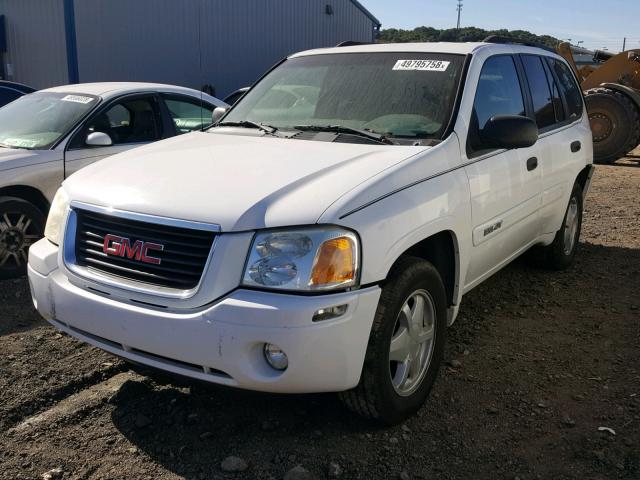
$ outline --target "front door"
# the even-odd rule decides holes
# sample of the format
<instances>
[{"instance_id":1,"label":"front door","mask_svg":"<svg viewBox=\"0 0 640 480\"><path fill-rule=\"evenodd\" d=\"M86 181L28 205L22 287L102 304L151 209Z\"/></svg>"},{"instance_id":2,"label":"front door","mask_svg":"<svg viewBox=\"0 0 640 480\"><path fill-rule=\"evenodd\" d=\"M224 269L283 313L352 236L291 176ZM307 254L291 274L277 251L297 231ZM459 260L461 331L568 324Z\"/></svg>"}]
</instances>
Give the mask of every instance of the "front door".
<instances>
[{"instance_id":1,"label":"front door","mask_svg":"<svg viewBox=\"0 0 640 480\"><path fill-rule=\"evenodd\" d=\"M472 211L472 255L465 282L465 288L470 289L505 264L526 247L541 233L539 215L541 188L541 170L538 166L538 146L513 150L488 150L483 147L480 132L488 120L495 115L526 115L525 100L523 93L525 87L519 75L514 58L510 55L499 55L487 59L482 68L477 88L467 142L467 164L465 168L469 180Z\"/></svg>"},{"instance_id":2,"label":"front door","mask_svg":"<svg viewBox=\"0 0 640 480\"><path fill-rule=\"evenodd\" d=\"M128 97L108 106L87 120L79 131L72 138L65 154L65 175L69 176L80 169L94 162L104 158L163 138L162 131L162 123L158 101L156 95L141 95L143 96ZM107 133L113 145L107 146L89 146L86 142L87 136L95 132Z\"/></svg>"}]
</instances>

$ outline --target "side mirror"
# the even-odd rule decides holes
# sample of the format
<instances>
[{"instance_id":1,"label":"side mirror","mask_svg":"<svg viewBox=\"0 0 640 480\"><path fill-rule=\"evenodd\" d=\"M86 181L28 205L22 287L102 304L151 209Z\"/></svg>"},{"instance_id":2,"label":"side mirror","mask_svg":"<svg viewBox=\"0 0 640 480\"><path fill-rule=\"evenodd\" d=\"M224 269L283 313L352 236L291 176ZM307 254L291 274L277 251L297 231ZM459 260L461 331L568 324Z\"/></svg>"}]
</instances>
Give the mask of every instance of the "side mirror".
<instances>
[{"instance_id":1,"label":"side mirror","mask_svg":"<svg viewBox=\"0 0 640 480\"><path fill-rule=\"evenodd\" d=\"M527 117L515 115L497 115L490 118L480 132L480 136L483 146L487 148L513 149L530 147L536 143L538 139L538 129L536 123L531 119Z\"/></svg>"},{"instance_id":2,"label":"side mirror","mask_svg":"<svg viewBox=\"0 0 640 480\"><path fill-rule=\"evenodd\" d=\"M228 110L228 108L222 107L217 107L213 110L212 115L212 123L215 124L225 115Z\"/></svg>"},{"instance_id":3,"label":"side mirror","mask_svg":"<svg viewBox=\"0 0 640 480\"><path fill-rule=\"evenodd\" d=\"M88 146L102 147L109 146L113 145L113 142L111 138L108 134L101 132L91 132L87 137L85 143Z\"/></svg>"}]
</instances>

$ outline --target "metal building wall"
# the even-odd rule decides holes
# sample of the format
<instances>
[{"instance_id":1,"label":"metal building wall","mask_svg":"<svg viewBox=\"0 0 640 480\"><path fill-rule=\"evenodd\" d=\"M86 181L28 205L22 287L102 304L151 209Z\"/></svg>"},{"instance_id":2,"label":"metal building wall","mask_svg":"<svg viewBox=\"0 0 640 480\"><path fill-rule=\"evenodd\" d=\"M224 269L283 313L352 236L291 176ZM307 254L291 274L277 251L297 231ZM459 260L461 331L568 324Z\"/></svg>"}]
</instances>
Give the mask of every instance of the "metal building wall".
<instances>
[{"instance_id":1,"label":"metal building wall","mask_svg":"<svg viewBox=\"0 0 640 480\"><path fill-rule=\"evenodd\" d=\"M332 46L341 41L350 40L368 42L372 40L374 23L349 0L75 0L75 13L79 72L80 82L101 81L148 81L169 83L198 88L205 84L215 85L217 96L223 96L238 88L252 83L269 67L288 54L305 49ZM326 5L332 5L333 15L326 14Z\"/></svg>"},{"instance_id":2,"label":"metal building wall","mask_svg":"<svg viewBox=\"0 0 640 480\"><path fill-rule=\"evenodd\" d=\"M215 84L218 90L227 93L240 87L249 85L274 64L291 53L308 49L333 46L340 42L350 40L371 43L373 36L373 22L349 0L205 0L203 13L201 17L202 35L203 75L207 83ZM326 15L326 5L331 5L334 14Z\"/></svg>"},{"instance_id":3,"label":"metal building wall","mask_svg":"<svg viewBox=\"0 0 640 480\"><path fill-rule=\"evenodd\" d=\"M29 85L38 88L68 83L68 76L66 50L63 4L62 0L0 0L0 14L4 15L6 20L8 52L4 55L5 68L8 74L8 79Z\"/></svg>"}]
</instances>

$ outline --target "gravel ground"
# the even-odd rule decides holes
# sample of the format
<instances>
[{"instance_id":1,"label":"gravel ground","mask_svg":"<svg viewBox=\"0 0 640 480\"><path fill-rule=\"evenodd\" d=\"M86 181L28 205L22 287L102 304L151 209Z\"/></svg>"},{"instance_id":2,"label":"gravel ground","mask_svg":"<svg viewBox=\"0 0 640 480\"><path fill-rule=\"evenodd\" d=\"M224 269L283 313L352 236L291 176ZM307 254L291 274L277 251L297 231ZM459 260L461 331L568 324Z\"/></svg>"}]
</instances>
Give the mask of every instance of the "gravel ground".
<instances>
[{"instance_id":1,"label":"gravel ground","mask_svg":"<svg viewBox=\"0 0 640 480\"><path fill-rule=\"evenodd\" d=\"M31 304L26 280L0 282L0 479L210 479L243 478L296 480L308 478L387 479L435 478L452 479L640 479L640 163L624 159L614 166L598 167L587 201L581 247L574 266L566 272L545 272L518 260L465 297L458 321L450 330L445 365L424 408L402 426L380 429L347 413L333 395L275 396L154 380L131 371L122 362L59 333L39 318Z\"/></svg>"}]
</instances>

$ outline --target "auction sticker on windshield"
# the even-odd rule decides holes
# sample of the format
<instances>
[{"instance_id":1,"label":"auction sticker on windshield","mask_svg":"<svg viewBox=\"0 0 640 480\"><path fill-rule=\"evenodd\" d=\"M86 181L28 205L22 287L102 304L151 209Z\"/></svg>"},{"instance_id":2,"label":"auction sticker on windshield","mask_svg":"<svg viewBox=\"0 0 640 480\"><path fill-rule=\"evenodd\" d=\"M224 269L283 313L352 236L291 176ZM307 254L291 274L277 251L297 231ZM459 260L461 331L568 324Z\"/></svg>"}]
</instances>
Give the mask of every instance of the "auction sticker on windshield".
<instances>
[{"instance_id":1,"label":"auction sticker on windshield","mask_svg":"<svg viewBox=\"0 0 640 480\"><path fill-rule=\"evenodd\" d=\"M442 72L446 71L450 63L449 61L433 60L424 60L426 59L418 60L402 59L397 61L392 70L431 71L437 71Z\"/></svg>"},{"instance_id":2,"label":"auction sticker on windshield","mask_svg":"<svg viewBox=\"0 0 640 480\"><path fill-rule=\"evenodd\" d=\"M87 104L93 101L93 98L91 97L82 96L78 95L67 95L60 100L64 101L77 103L86 104Z\"/></svg>"}]
</instances>

